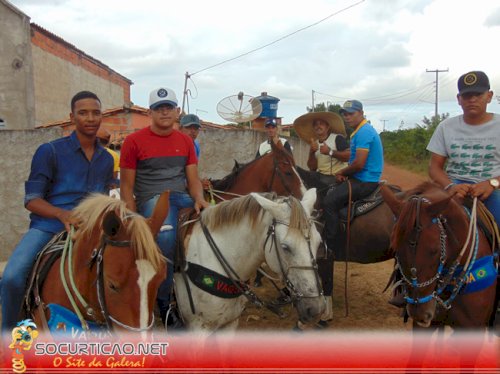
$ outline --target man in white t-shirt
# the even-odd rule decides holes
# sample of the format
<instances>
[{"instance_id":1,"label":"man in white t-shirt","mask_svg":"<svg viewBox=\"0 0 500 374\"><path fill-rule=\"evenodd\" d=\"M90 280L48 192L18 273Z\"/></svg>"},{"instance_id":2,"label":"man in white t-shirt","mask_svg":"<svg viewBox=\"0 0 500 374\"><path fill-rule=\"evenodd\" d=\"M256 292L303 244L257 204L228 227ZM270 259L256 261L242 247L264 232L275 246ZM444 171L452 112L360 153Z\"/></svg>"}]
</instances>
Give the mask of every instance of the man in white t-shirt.
<instances>
[{"instance_id":1,"label":"man in white t-shirt","mask_svg":"<svg viewBox=\"0 0 500 374\"><path fill-rule=\"evenodd\" d=\"M265 127L268 138L267 140L261 143L257 152L255 159L271 151L271 147L270 142L272 141L276 144L279 142L281 142L285 150L291 153L293 149L287 140L284 138L279 137L279 128L275 119L270 118L265 121Z\"/></svg>"},{"instance_id":2,"label":"man in white t-shirt","mask_svg":"<svg viewBox=\"0 0 500 374\"><path fill-rule=\"evenodd\" d=\"M491 101L493 96L487 75L481 71L472 71L461 76L458 81L458 89L457 100L463 111L462 115L446 119L438 125L427 147L431 154L429 174L433 181L440 185L451 193L463 198L467 195L481 199L496 219L496 223L500 224L500 115L493 113L487 112L487 106Z\"/></svg>"}]
</instances>

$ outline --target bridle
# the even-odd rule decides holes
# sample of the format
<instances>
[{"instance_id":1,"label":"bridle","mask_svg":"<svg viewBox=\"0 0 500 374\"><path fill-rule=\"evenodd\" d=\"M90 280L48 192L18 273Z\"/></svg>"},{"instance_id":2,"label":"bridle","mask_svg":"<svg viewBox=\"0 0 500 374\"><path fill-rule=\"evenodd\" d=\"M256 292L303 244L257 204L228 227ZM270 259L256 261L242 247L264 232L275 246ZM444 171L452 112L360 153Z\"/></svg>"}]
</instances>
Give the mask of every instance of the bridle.
<instances>
[{"instance_id":1,"label":"bridle","mask_svg":"<svg viewBox=\"0 0 500 374\"><path fill-rule=\"evenodd\" d=\"M286 182L285 177L279 167L279 164L282 163L287 165L291 165L293 169L293 165L289 160L280 162L274 158L273 159L273 170L270 182L268 188L267 186L267 191L272 191L272 187L276 176L279 178L288 195L293 195L293 192L289 185ZM297 174L297 177L300 181L300 178Z\"/></svg>"},{"instance_id":2,"label":"bridle","mask_svg":"<svg viewBox=\"0 0 500 374\"><path fill-rule=\"evenodd\" d=\"M101 314L104 318L105 326L109 332L113 332L113 323L127 330L135 332L141 332L149 330L153 327L154 321L154 317L152 313L150 324L144 328L130 326L114 318L109 312L106 303L104 289L104 262L103 260L105 248L109 245L122 248L130 248L133 243L129 240L118 241L110 238L105 234L103 234L99 247L94 249L88 264L89 268L96 264L97 279L96 280L96 288L99 307ZM73 308L81 323L82 328L86 331L90 329L88 324L77 305L72 293L74 293L85 311L86 315L92 319L96 324L103 325L103 323L97 319L96 313L80 293L74 281L72 266L73 243L71 239L74 234L73 227L67 237L61 258L60 267L60 277L67 296ZM71 291L69 288L65 274L65 268L67 269L70 281Z\"/></svg>"},{"instance_id":3,"label":"bridle","mask_svg":"<svg viewBox=\"0 0 500 374\"><path fill-rule=\"evenodd\" d=\"M311 265L309 266L290 266L285 268L284 261L280 252L278 244L278 239L276 233L276 226L279 224L289 227L288 223L276 220L274 217L267 231L267 235L264 244L264 251L268 243L270 239L272 241L268 251L275 250L280 268L281 274L288 289L290 291L291 299L295 302L305 298L313 298L323 296L323 293L318 272L318 267L311 248L310 230L304 237L307 242ZM277 314L281 314L274 304L264 302L253 292L245 281L241 279L237 273L225 258L213 238L205 224L200 220L200 224L203 232L214 254L225 271L232 283L249 301L258 306L267 308ZM295 269L307 271L310 270L314 271L317 288L317 294L306 295L300 292L290 279L288 275L291 269ZM194 313L194 305L190 299L192 312Z\"/></svg>"},{"instance_id":4,"label":"bridle","mask_svg":"<svg viewBox=\"0 0 500 374\"><path fill-rule=\"evenodd\" d=\"M476 217L477 197L474 200L472 212L465 210L469 217L469 228L467 240L464 244L460 253L450 266L446 268L447 256L447 232L453 234L447 223L446 218L442 215L432 218L431 222L427 227L423 227L420 220L421 208L423 203L430 204L430 201L424 197L415 195L409 198L408 202L416 204L415 220L410 237L409 244L410 253L415 259L420 237L422 231L436 224L439 230L440 242L440 255L438 269L434 276L427 280L422 282L418 282L417 277L417 270L414 264L410 269L410 276L406 276L396 252L395 258L396 260L396 268L401 275L402 279L398 284L402 282L405 283L404 292L406 303L414 305L423 304L429 302L434 299L445 309L451 309L451 304L466 282L477 256L479 241L479 235L476 223ZM436 286L433 292L427 296L414 298L409 296L409 289L414 291L419 288L425 288L435 282L437 282ZM460 274L455 274L465 252L467 248L470 248L466 264ZM449 288L449 286L453 286L450 294L446 300L441 296L444 290ZM475 238L470 241L472 233Z\"/></svg>"}]
</instances>

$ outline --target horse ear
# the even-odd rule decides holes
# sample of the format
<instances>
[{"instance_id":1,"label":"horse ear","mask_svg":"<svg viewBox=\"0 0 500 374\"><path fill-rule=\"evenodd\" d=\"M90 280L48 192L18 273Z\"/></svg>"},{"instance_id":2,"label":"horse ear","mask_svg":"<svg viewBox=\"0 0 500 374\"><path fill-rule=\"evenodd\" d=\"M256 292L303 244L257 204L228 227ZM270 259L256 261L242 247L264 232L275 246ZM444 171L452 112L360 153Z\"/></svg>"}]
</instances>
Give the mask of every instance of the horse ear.
<instances>
[{"instance_id":1,"label":"horse ear","mask_svg":"<svg viewBox=\"0 0 500 374\"><path fill-rule=\"evenodd\" d=\"M269 212L274 216L272 217L280 218L283 213L282 209L280 204L266 198L257 193L253 192L250 195L257 201L262 208Z\"/></svg>"},{"instance_id":2,"label":"horse ear","mask_svg":"<svg viewBox=\"0 0 500 374\"><path fill-rule=\"evenodd\" d=\"M391 210L396 217L399 217L400 212L402 207L403 201L399 199L396 195L388 186L384 185L382 185L380 191L382 196L384 200Z\"/></svg>"},{"instance_id":3,"label":"horse ear","mask_svg":"<svg viewBox=\"0 0 500 374\"><path fill-rule=\"evenodd\" d=\"M317 193L316 188L312 188L307 190L302 199L301 203L305 210L308 216L310 217L317 199Z\"/></svg>"},{"instance_id":4,"label":"horse ear","mask_svg":"<svg viewBox=\"0 0 500 374\"><path fill-rule=\"evenodd\" d=\"M122 223L120 219L113 210L109 212L105 214L103 221L103 230L106 235L110 237L113 237L117 235L121 227Z\"/></svg>"},{"instance_id":5,"label":"horse ear","mask_svg":"<svg viewBox=\"0 0 500 374\"><path fill-rule=\"evenodd\" d=\"M425 209L428 214L432 217L436 216L444 210L445 210L453 197L453 195L450 195L438 201L434 202L429 205L425 205Z\"/></svg>"},{"instance_id":6,"label":"horse ear","mask_svg":"<svg viewBox=\"0 0 500 374\"><path fill-rule=\"evenodd\" d=\"M168 214L169 210L169 201L170 191L168 190L162 193L157 201L152 215L148 220L149 225L154 236L156 236L163 224Z\"/></svg>"}]
</instances>

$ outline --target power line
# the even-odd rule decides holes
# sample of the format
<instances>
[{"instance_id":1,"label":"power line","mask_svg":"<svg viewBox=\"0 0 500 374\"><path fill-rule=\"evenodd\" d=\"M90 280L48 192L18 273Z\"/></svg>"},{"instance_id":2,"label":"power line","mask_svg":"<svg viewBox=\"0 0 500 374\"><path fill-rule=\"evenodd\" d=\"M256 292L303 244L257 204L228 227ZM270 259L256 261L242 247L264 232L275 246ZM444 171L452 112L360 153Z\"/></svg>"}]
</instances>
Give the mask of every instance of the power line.
<instances>
[{"instance_id":1,"label":"power line","mask_svg":"<svg viewBox=\"0 0 500 374\"><path fill-rule=\"evenodd\" d=\"M337 15L358 5L366 0L361 0L336 12L335 12L320 20L314 23L299 29L295 31L264 45L237 56L233 58L228 59L216 64L209 66L189 75L191 76L218 66L245 56L270 46L279 42L287 38L300 32L315 26Z\"/></svg>"}]
</instances>

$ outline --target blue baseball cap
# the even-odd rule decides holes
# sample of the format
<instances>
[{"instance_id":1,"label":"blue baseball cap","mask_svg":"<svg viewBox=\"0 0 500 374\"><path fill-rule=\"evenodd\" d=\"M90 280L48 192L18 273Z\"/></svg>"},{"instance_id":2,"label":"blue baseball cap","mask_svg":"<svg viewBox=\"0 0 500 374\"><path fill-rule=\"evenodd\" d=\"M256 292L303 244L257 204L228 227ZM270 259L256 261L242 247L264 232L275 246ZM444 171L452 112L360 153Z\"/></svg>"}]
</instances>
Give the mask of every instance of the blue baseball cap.
<instances>
[{"instance_id":1,"label":"blue baseball cap","mask_svg":"<svg viewBox=\"0 0 500 374\"><path fill-rule=\"evenodd\" d=\"M276 123L275 119L270 118L265 121L265 127L277 127L277 123Z\"/></svg>"},{"instance_id":2,"label":"blue baseball cap","mask_svg":"<svg viewBox=\"0 0 500 374\"><path fill-rule=\"evenodd\" d=\"M343 107L339 110L340 114L343 114L344 112L353 113L357 111L361 111L363 110L363 106L361 102L357 100L349 100L344 103Z\"/></svg>"}]
</instances>

